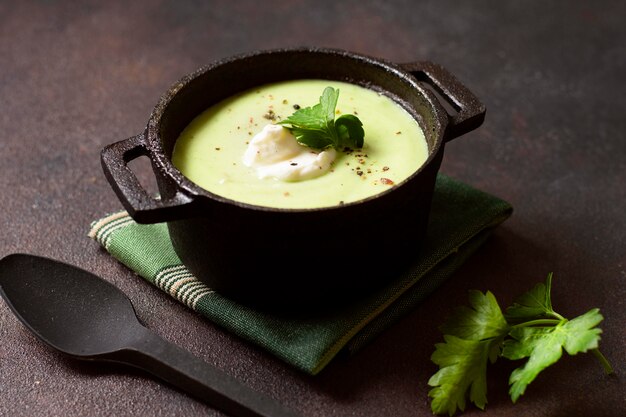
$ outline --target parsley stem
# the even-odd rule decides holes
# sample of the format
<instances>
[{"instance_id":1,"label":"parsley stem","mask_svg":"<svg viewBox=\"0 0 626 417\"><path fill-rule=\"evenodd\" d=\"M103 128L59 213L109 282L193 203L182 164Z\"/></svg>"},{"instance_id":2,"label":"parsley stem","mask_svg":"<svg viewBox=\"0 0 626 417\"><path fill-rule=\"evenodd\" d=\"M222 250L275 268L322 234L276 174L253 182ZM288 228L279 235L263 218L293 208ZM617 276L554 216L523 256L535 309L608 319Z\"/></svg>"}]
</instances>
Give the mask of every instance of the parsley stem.
<instances>
[{"instance_id":1,"label":"parsley stem","mask_svg":"<svg viewBox=\"0 0 626 417\"><path fill-rule=\"evenodd\" d=\"M594 355L600 362L606 374L609 375L614 373L614 371L612 367L604 355L600 352L598 348L596 348L591 351Z\"/></svg>"},{"instance_id":2,"label":"parsley stem","mask_svg":"<svg viewBox=\"0 0 626 417\"><path fill-rule=\"evenodd\" d=\"M563 321L564 320L552 319L536 319L538 320L533 320L521 323L511 326L511 328L527 327L531 326L552 325L557 325Z\"/></svg>"},{"instance_id":3,"label":"parsley stem","mask_svg":"<svg viewBox=\"0 0 626 417\"><path fill-rule=\"evenodd\" d=\"M557 319L562 320L567 320L567 319L558 313L554 311L551 311L550 314Z\"/></svg>"}]
</instances>

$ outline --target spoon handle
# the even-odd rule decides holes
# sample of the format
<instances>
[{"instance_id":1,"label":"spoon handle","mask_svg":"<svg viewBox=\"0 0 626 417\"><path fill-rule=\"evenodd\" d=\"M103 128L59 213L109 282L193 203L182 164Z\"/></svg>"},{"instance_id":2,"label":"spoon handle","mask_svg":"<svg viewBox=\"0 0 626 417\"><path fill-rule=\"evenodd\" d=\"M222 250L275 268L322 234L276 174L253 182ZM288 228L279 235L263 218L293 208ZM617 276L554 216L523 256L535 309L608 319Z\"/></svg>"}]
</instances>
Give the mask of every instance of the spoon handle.
<instances>
[{"instance_id":1,"label":"spoon handle","mask_svg":"<svg viewBox=\"0 0 626 417\"><path fill-rule=\"evenodd\" d=\"M275 400L257 391L253 390L236 379L196 357L189 352L165 340L145 327L141 326L142 332L127 348L118 353L117 359L145 370L188 393L233 416L240 417L297 417L297 414L283 407Z\"/></svg>"}]
</instances>

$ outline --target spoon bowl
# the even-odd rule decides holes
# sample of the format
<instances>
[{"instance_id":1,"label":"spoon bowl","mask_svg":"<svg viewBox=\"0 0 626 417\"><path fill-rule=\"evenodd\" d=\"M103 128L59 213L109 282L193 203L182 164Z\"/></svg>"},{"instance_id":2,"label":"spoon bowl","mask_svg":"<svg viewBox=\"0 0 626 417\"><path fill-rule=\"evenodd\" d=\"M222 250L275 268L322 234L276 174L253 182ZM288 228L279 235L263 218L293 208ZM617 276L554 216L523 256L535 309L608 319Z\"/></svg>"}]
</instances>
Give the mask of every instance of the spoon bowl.
<instances>
[{"instance_id":1,"label":"spoon bowl","mask_svg":"<svg viewBox=\"0 0 626 417\"><path fill-rule=\"evenodd\" d=\"M51 259L27 254L12 254L0 260L0 294L20 321L40 339L53 348L78 359L121 362L144 370L231 415L244 417L251 416L279 417L296 416L293 412L284 408L272 398L251 389L229 375L165 340L141 324L130 301L125 294L112 284L80 268Z\"/></svg>"},{"instance_id":2,"label":"spoon bowl","mask_svg":"<svg viewBox=\"0 0 626 417\"><path fill-rule=\"evenodd\" d=\"M0 264L0 291L10 307L23 324L48 345L66 354L83 359L106 359L117 354L120 349L129 345L143 327L138 320L130 300L112 284L84 270L49 259L26 255L15 254L4 258Z\"/></svg>"}]
</instances>

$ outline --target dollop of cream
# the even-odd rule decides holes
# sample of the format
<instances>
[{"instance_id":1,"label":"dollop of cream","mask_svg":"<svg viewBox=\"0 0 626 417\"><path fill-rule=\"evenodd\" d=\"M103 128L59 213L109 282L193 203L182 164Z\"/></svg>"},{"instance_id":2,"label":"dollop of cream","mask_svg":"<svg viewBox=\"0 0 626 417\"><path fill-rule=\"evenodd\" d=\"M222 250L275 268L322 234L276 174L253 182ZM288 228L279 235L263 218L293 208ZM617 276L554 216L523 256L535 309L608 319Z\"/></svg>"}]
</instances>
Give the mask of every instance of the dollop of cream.
<instances>
[{"instance_id":1,"label":"dollop of cream","mask_svg":"<svg viewBox=\"0 0 626 417\"><path fill-rule=\"evenodd\" d=\"M252 138L243 156L243 162L246 166L255 168L258 178L265 178L271 177L285 181L299 181L318 177L329 171L337 155L336 150L331 148L320 151L299 144L293 134L287 128L273 124L268 124L257 134Z\"/></svg>"}]
</instances>

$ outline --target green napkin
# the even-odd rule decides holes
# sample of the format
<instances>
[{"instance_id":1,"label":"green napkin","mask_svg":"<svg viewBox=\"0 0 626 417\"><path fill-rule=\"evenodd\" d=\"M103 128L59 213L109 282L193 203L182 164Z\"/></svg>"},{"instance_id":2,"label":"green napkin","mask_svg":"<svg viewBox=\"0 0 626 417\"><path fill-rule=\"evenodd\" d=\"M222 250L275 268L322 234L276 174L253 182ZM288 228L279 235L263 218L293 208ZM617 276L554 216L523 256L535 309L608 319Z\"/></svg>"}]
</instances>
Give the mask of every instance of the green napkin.
<instances>
[{"instance_id":1,"label":"green napkin","mask_svg":"<svg viewBox=\"0 0 626 417\"><path fill-rule=\"evenodd\" d=\"M297 318L260 311L225 298L195 278L185 267L175 253L168 236L166 224L139 225L125 212L114 213L92 223L89 235L102 245L111 255L142 277L186 305L222 327L263 348L295 367L309 374L317 374L342 351L355 352L416 306L473 254L487 238L493 228L505 221L513 213L510 203L439 173L435 189L425 248L407 271L395 277L389 277L389 284L369 295L345 305L320 312L318 316Z\"/></svg>"}]
</instances>

